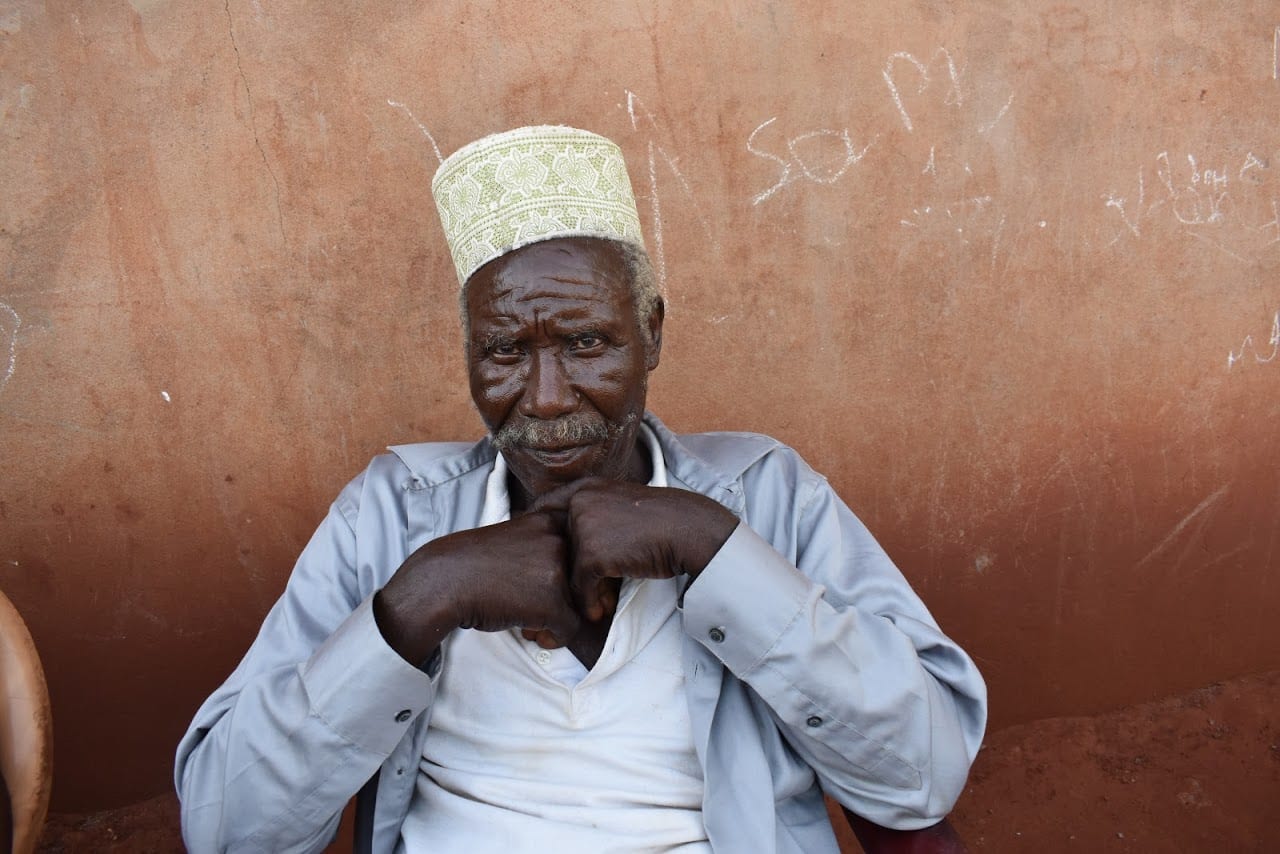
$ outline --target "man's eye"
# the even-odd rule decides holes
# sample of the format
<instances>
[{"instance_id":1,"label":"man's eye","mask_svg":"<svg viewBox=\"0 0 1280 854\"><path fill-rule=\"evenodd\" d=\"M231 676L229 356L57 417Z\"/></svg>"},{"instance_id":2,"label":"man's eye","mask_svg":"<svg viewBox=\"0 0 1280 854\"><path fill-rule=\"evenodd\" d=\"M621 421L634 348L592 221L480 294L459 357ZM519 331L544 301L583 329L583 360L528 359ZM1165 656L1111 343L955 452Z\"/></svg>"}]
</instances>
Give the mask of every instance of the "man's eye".
<instances>
[{"instance_id":1,"label":"man's eye","mask_svg":"<svg viewBox=\"0 0 1280 854\"><path fill-rule=\"evenodd\" d=\"M519 347L515 343L507 342L492 344L489 348L489 354L494 357L503 358L512 358L520 355Z\"/></svg>"},{"instance_id":2,"label":"man's eye","mask_svg":"<svg viewBox=\"0 0 1280 854\"><path fill-rule=\"evenodd\" d=\"M604 340L601 336L593 334L587 334L574 337L570 343L570 349L574 351L592 350L598 348L604 344Z\"/></svg>"}]
</instances>

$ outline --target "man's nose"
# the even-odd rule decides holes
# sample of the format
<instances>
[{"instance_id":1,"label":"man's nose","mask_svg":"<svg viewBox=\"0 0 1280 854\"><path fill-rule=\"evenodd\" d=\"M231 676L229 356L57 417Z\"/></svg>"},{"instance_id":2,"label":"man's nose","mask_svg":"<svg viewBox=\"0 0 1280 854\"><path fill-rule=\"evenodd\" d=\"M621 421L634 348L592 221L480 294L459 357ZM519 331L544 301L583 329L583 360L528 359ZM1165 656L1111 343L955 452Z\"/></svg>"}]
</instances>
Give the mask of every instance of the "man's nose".
<instances>
[{"instance_id":1,"label":"man's nose","mask_svg":"<svg viewBox=\"0 0 1280 854\"><path fill-rule=\"evenodd\" d=\"M520 412L527 417L548 420L560 417L576 410L578 405L578 395L571 382L558 353L548 350L536 350L531 362L530 371L520 406Z\"/></svg>"}]
</instances>

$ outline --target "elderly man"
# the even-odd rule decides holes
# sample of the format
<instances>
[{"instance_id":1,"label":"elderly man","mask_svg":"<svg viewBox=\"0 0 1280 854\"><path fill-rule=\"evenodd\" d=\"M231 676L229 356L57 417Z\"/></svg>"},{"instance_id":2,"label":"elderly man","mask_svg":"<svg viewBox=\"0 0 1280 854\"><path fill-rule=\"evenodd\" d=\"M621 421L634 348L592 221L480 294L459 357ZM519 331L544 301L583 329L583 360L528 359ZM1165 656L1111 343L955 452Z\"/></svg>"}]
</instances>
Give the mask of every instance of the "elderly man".
<instances>
[{"instance_id":1,"label":"elderly man","mask_svg":"<svg viewBox=\"0 0 1280 854\"><path fill-rule=\"evenodd\" d=\"M659 364L664 318L621 154L609 140L571 128L541 126L485 137L444 162L432 185L460 281L470 389L490 437L474 445L435 443L393 447L339 494L240 666L200 709L178 752L176 776L191 851L316 851L332 838L343 806L359 791L358 849L381 852L835 852L822 792L875 823L900 828L924 827L944 816L959 795L985 726L985 687L970 659L941 631L892 563L819 474L777 440L750 434L675 435L645 409L647 377Z\"/></svg>"}]
</instances>

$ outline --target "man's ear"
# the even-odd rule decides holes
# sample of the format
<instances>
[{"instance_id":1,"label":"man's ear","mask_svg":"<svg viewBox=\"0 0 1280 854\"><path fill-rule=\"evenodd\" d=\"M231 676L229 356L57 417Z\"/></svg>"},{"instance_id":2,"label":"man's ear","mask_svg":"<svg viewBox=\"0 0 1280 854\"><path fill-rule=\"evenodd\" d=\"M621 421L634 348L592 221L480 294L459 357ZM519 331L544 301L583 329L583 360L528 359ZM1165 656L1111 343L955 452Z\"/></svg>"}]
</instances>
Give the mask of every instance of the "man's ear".
<instances>
[{"instance_id":1,"label":"man's ear","mask_svg":"<svg viewBox=\"0 0 1280 854\"><path fill-rule=\"evenodd\" d=\"M659 364L662 339L662 329L665 310L664 301L659 297L649 314L644 331L646 338L646 370L653 371Z\"/></svg>"}]
</instances>

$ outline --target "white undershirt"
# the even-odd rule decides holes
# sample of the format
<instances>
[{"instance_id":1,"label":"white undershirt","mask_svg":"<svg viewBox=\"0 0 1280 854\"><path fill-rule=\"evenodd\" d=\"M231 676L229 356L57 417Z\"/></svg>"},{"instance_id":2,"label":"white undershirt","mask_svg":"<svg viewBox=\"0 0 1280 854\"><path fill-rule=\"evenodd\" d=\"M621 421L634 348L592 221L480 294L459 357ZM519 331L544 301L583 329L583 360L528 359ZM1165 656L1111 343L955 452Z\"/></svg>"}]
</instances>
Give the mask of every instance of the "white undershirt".
<instances>
[{"instance_id":1,"label":"white undershirt","mask_svg":"<svg viewBox=\"0 0 1280 854\"><path fill-rule=\"evenodd\" d=\"M702 819L703 776L694 750L684 686L676 580L625 580L603 653L589 672L568 649L543 650L515 630L493 633L468 630L453 632L445 642L445 659L410 811L402 827L397 854L498 852L502 854L669 852L711 854ZM488 481L481 526L507 520L510 515L506 462L499 456ZM651 486L667 486L666 464L653 432L643 425L640 434L653 459Z\"/></svg>"}]
</instances>

